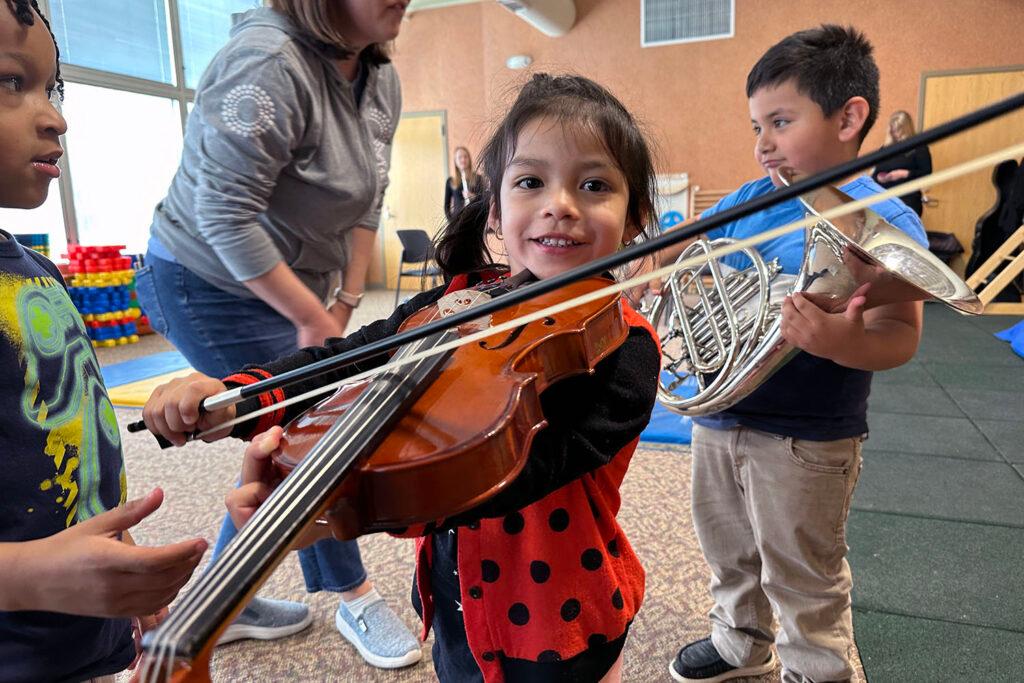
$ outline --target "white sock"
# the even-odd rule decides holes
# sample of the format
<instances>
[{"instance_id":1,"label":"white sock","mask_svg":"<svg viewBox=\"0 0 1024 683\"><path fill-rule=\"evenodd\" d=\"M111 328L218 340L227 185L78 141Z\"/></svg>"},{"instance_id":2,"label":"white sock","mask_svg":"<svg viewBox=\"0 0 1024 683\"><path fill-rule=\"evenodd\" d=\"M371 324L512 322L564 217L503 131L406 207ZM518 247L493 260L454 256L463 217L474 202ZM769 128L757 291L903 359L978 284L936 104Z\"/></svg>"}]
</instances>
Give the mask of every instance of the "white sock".
<instances>
[{"instance_id":1,"label":"white sock","mask_svg":"<svg viewBox=\"0 0 1024 683\"><path fill-rule=\"evenodd\" d=\"M382 599L375 588L371 588L368 592L361 596L350 601L342 598L342 602L348 612L356 619L361 616L366 607Z\"/></svg>"}]
</instances>

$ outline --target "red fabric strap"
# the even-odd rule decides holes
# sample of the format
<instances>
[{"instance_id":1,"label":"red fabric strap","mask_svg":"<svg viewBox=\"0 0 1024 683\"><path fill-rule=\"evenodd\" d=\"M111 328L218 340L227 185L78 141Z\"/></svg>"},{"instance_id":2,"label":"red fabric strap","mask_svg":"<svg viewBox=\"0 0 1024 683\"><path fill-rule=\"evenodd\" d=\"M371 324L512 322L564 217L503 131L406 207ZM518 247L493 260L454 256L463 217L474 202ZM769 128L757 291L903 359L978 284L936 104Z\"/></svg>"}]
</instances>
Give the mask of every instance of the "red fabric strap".
<instances>
[{"instance_id":1,"label":"red fabric strap","mask_svg":"<svg viewBox=\"0 0 1024 683\"><path fill-rule=\"evenodd\" d=\"M221 380L225 383L231 382L242 385L249 385L273 376L270 373L260 368L252 368L243 372L237 373ZM250 434L250 438L267 430L271 427L278 424L283 420L285 412L283 407L269 413L265 414L260 417ZM266 407L280 403L285 400L283 389L278 388L258 395L261 407Z\"/></svg>"}]
</instances>

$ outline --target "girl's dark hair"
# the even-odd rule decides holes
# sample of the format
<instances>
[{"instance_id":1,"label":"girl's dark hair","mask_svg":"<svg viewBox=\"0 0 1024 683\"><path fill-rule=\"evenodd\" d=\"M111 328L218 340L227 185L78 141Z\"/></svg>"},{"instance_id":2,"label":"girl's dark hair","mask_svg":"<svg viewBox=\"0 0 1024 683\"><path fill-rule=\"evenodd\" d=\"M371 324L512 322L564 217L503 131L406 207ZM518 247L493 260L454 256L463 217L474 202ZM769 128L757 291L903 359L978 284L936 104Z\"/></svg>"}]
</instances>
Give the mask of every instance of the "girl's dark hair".
<instances>
[{"instance_id":1,"label":"girl's dark hair","mask_svg":"<svg viewBox=\"0 0 1024 683\"><path fill-rule=\"evenodd\" d=\"M24 26L34 26L36 15L40 18L53 40L56 53L56 88L62 101L64 96L64 84L60 72L60 51L49 23L41 11L36 0L4 0L16 18Z\"/></svg>"},{"instance_id":2,"label":"girl's dark hair","mask_svg":"<svg viewBox=\"0 0 1024 683\"><path fill-rule=\"evenodd\" d=\"M527 124L539 118L551 118L567 129L591 134L600 141L625 178L628 189L627 221L649 236L651 227L656 219L655 201L656 183L652 156L638 124L621 103L605 88L582 76L554 76L538 73L523 87L509 111L481 152L479 165L489 187L450 220L436 240L435 257L438 264L448 277L479 270L493 264L485 243L486 225L491 202L501 217L500 190L504 171L514 156L519 133Z\"/></svg>"}]
</instances>

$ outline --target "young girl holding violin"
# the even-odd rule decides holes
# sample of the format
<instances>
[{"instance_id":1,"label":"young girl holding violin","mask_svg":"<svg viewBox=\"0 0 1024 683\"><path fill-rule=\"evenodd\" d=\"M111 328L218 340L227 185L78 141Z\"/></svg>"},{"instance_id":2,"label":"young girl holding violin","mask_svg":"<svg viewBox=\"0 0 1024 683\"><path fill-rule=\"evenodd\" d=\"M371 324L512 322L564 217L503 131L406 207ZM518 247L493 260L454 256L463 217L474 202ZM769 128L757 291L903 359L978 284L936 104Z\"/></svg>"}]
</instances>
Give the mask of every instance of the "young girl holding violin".
<instances>
[{"instance_id":1,"label":"young girl holding violin","mask_svg":"<svg viewBox=\"0 0 1024 683\"><path fill-rule=\"evenodd\" d=\"M620 506L619 486L655 402L660 351L652 328L622 299L621 306L629 331L625 341L597 364L592 374L578 374L553 384L540 396L546 426L535 435L522 472L495 496L463 513L400 533L417 536L417 568L412 598L427 631L434 628L433 662L441 681L618 681L621 677L623 644L643 597L644 571L615 518ZM228 387L251 383L394 334L405 319L449 293L468 288L489 288L525 271L544 279L614 252L643 232L653 217L654 174L650 154L636 122L607 90L583 77L537 74L527 83L483 152L482 165L490 186L450 223L438 241L437 261L447 274L448 284L414 297L391 315L348 336L260 367L250 367L222 381L196 374L157 389L143 413L149 429L181 444L189 433L234 417L235 407L200 415L199 401ZM310 405L300 403L234 428L232 436L256 439L246 452L242 486L229 495L228 506L237 524L242 524L269 494L272 484L268 457L279 445L282 425ZM239 404L238 414L311 388L301 383ZM505 246L509 269L495 268L483 241L490 228ZM368 368L366 361L315 380L321 384ZM466 404L473 402L472 391L487 391L487 387L466 387Z\"/></svg>"}]
</instances>

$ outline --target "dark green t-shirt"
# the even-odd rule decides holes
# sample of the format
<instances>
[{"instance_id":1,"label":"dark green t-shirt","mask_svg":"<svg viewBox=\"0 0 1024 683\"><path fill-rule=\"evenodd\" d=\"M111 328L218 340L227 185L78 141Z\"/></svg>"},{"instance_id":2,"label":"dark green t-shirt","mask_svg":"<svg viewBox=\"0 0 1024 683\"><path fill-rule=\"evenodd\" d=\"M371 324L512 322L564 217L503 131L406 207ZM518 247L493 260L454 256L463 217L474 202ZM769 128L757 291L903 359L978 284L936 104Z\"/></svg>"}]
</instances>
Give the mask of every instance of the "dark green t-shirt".
<instances>
[{"instance_id":1,"label":"dark green t-shirt","mask_svg":"<svg viewBox=\"0 0 1024 683\"><path fill-rule=\"evenodd\" d=\"M126 488L119 431L91 343L57 269L45 258L21 246L8 234L0 230L0 472L0 542L18 542L46 538L118 505L124 499ZM117 672L130 665L135 653L128 619L105 619L44 612L0 612L0 681L76 681ZM72 572L66 579L73 586L77 578Z\"/></svg>"}]
</instances>

